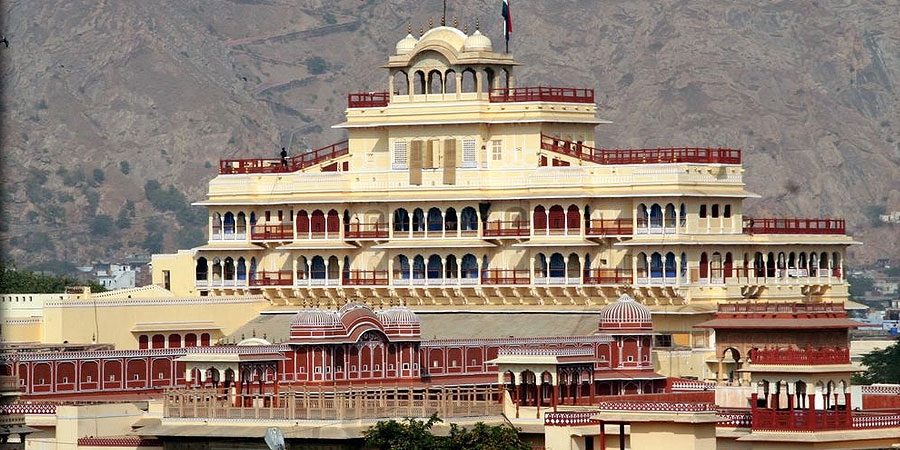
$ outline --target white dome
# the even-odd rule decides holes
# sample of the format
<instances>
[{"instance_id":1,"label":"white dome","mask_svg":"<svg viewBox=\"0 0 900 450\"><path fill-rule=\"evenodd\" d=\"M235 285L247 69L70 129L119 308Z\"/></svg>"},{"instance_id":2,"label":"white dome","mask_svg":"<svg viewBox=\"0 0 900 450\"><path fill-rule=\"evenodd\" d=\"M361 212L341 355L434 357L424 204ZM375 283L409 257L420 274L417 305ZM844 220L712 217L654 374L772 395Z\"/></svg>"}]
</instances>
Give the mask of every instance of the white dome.
<instances>
[{"instance_id":1,"label":"white dome","mask_svg":"<svg viewBox=\"0 0 900 450\"><path fill-rule=\"evenodd\" d=\"M292 321L292 326L297 327L324 328L331 328L336 326L340 326L340 321L338 315L333 312L315 308L313 309L305 309L298 312Z\"/></svg>"},{"instance_id":2,"label":"white dome","mask_svg":"<svg viewBox=\"0 0 900 450\"><path fill-rule=\"evenodd\" d=\"M482 34L477 29L473 34L465 39L464 49L467 51L492 52L492 43L490 39Z\"/></svg>"},{"instance_id":3,"label":"white dome","mask_svg":"<svg viewBox=\"0 0 900 450\"><path fill-rule=\"evenodd\" d=\"M395 306L378 312L378 317L385 326L392 325L419 325L420 321L414 312L405 307L399 306Z\"/></svg>"},{"instance_id":4,"label":"white dome","mask_svg":"<svg viewBox=\"0 0 900 450\"><path fill-rule=\"evenodd\" d=\"M650 326L651 320L651 311L645 306L637 302L626 294L622 294L615 303L606 306L600 311L601 319L600 327L605 328L640 327Z\"/></svg>"},{"instance_id":5,"label":"white dome","mask_svg":"<svg viewBox=\"0 0 900 450\"><path fill-rule=\"evenodd\" d=\"M413 34L409 34L405 37L396 44L396 55L402 55L410 53L418 42L418 40L411 35Z\"/></svg>"}]
</instances>

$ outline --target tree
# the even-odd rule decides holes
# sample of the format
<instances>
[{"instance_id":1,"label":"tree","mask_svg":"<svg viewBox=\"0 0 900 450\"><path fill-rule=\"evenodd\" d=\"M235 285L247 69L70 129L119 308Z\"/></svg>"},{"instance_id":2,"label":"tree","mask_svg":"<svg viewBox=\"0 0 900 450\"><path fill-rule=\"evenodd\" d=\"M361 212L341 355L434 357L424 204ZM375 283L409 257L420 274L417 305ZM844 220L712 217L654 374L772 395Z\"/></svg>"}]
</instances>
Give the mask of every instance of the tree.
<instances>
[{"instance_id":1,"label":"tree","mask_svg":"<svg viewBox=\"0 0 900 450\"><path fill-rule=\"evenodd\" d=\"M328 63L322 58L317 56L306 58L306 65L308 70L310 74L315 75L321 74L325 73L328 69Z\"/></svg>"},{"instance_id":2,"label":"tree","mask_svg":"<svg viewBox=\"0 0 900 450\"><path fill-rule=\"evenodd\" d=\"M5 294L26 294L30 293L34 294L45 293L64 293L66 287L86 284L90 287L92 292L103 292L107 289L93 281L85 283L81 282L69 277L61 277L36 274L31 272L14 270L15 268L7 266L5 262L0 261L0 293Z\"/></svg>"},{"instance_id":3,"label":"tree","mask_svg":"<svg viewBox=\"0 0 900 450\"><path fill-rule=\"evenodd\" d=\"M884 383L895 384L900 383L900 350L900 339L891 345L883 349L873 351L863 356L862 365L866 368L866 372L853 376L853 384L865 384Z\"/></svg>"},{"instance_id":4,"label":"tree","mask_svg":"<svg viewBox=\"0 0 900 450\"><path fill-rule=\"evenodd\" d=\"M130 166L128 162L124 160L120 162L120 170L122 174L127 175L130 173Z\"/></svg>"},{"instance_id":5,"label":"tree","mask_svg":"<svg viewBox=\"0 0 900 450\"><path fill-rule=\"evenodd\" d=\"M131 216L130 216L126 207L123 207L119 212L116 221L116 226L120 229L126 229L132 226Z\"/></svg>"},{"instance_id":6,"label":"tree","mask_svg":"<svg viewBox=\"0 0 900 450\"><path fill-rule=\"evenodd\" d=\"M531 450L531 446L520 439L517 429L507 426L491 426L478 422L469 430L452 423L449 436L434 436L431 432L431 427L442 421L435 412L428 420L424 421L408 418L400 422L394 420L380 421L364 433L365 442L366 446L380 450L416 450L421 449L450 450L462 449L485 450Z\"/></svg>"},{"instance_id":7,"label":"tree","mask_svg":"<svg viewBox=\"0 0 900 450\"><path fill-rule=\"evenodd\" d=\"M105 179L105 174L103 170L99 168L95 168L93 171L93 179L97 186L98 185L102 184Z\"/></svg>"},{"instance_id":8,"label":"tree","mask_svg":"<svg viewBox=\"0 0 900 450\"><path fill-rule=\"evenodd\" d=\"M106 236L110 234L114 231L114 222L111 216L105 215L97 215L92 218L90 222L90 229L92 234L96 236Z\"/></svg>"}]
</instances>

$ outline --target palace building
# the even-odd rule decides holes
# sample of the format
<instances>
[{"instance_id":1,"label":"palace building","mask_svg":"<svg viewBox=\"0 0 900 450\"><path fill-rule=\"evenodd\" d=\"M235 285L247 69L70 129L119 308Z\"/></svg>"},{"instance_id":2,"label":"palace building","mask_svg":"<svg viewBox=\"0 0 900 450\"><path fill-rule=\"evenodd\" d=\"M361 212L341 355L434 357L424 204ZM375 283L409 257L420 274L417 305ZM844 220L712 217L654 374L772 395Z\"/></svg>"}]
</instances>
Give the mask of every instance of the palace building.
<instances>
[{"instance_id":1,"label":"palace building","mask_svg":"<svg viewBox=\"0 0 900 450\"><path fill-rule=\"evenodd\" d=\"M0 379L21 401L0 407L0 424L38 441L86 447L175 448L184 440L241 447L277 425L292 444L351 449L374 420L403 417L428 418L435 411L452 424L513 424L536 449L655 448L869 448L900 443L900 386L851 386L850 376L861 369L850 363L848 286L844 266L846 247L853 244L843 220L745 217L743 200L757 197L743 186L742 150L721 148L608 149L594 142L612 122L597 117L594 89L519 85L512 55L495 52L488 36L442 26L400 40L386 64L385 91L348 95L344 141L284 158L223 159L200 206L209 209L208 242L200 247L152 256L153 285L103 294L0 295Z\"/></svg>"}]
</instances>

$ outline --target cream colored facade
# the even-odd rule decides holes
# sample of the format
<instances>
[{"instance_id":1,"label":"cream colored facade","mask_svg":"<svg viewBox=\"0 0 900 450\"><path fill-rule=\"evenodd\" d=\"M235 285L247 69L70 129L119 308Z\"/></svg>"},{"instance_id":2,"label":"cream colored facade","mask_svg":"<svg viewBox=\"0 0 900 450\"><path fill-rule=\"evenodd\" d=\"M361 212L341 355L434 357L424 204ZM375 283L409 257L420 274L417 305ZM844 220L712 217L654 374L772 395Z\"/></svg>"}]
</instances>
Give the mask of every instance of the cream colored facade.
<instances>
[{"instance_id":1,"label":"cream colored facade","mask_svg":"<svg viewBox=\"0 0 900 450\"><path fill-rule=\"evenodd\" d=\"M208 332L212 343L237 329L270 304L263 297L250 295L206 297L179 297L155 285L146 287L90 294L5 294L0 302L3 307L3 320L0 336L6 344L85 344L89 343L112 344L115 349L122 350L139 349L140 336L146 336L149 343L155 334L166 336L164 347L170 346L169 336L174 333L180 335L190 332L198 335Z\"/></svg>"}]
</instances>

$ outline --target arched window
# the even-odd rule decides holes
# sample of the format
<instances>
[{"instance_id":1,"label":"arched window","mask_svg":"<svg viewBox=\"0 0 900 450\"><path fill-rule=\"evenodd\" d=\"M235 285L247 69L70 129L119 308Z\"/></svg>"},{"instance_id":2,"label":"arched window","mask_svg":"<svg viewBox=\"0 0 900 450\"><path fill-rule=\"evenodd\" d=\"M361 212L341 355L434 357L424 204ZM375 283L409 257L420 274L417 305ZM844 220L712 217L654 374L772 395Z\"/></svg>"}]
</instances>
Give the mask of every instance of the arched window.
<instances>
[{"instance_id":1,"label":"arched window","mask_svg":"<svg viewBox=\"0 0 900 450\"><path fill-rule=\"evenodd\" d=\"M676 210L674 205L670 203L666 205L665 212L665 226L668 228L674 228L677 222L676 215Z\"/></svg>"},{"instance_id":2,"label":"arched window","mask_svg":"<svg viewBox=\"0 0 900 450\"><path fill-rule=\"evenodd\" d=\"M443 94L443 84L442 75L440 71L436 70L432 70L428 75L429 89L428 94Z\"/></svg>"},{"instance_id":3,"label":"arched window","mask_svg":"<svg viewBox=\"0 0 900 450\"><path fill-rule=\"evenodd\" d=\"M211 340L210 334L208 333L203 333L201 334L200 345L203 346L210 346Z\"/></svg>"},{"instance_id":4,"label":"arched window","mask_svg":"<svg viewBox=\"0 0 900 450\"><path fill-rule=\"evenodd\" d=\"M410 269L409 262L408 258L404 255L398 255L396 258L394 270L395 270L395 278L406 279L410 278Z\"/></svg>"},{"instance_id":5,"label":"arched window","mask_svg":"<svg viewBox=\"0 0 900 450\"><path fill-rule=\"evenodd\" d=\"M566 274L566 277L570 279L575 279L580 277L581 267L581 263L579 259L577 254L571 253L568 258L568 262Z\"/></svg>"},{"instance_id":6,"label":"arched window","mask_svg":"<svg viewBox=\"0 0 900 450\"><path fill-rule=\"evenodd\" d=\"M828 257L828 252L822 252L821 254L819 263L820 267L820 273L817 273L816 276L825 276L830 268Z\"/></svg>"},{"instance_id":7,"label":"arched window","mask_svg":"<svg viewBox=\"0 0 900 450\"><path fill-rule=\"evenodd\" d=\"M473 207L467 207L462 210L460 218L460 224L462 231L477 231L478 226L477 221L477 213Z\"/></svg>"},{"instance_id":8,"label":"arched window","mask_svg":"<svg viewBox=\"0 0 900 450\"><path fill-rule=\"evenodd\" d=\"M414 84L415 94L426 94L426 77L424 72L420 70L415 72L414 77Z\"/></svg>"},{"instance_id":9,"label":"arched window","mask_svg":"<svg viewBox=\"0 0 900 450\"><path fill-rule=\"evenodd\" d=\"M446 261L445 274L444 278L451 279L456 279L458 275L459 267L457 263L456 257L453 255L448 255Z\"/></svg>"},{"instance_id":10,"label":"arched window","mask_svg":"<svg viewBox=\"0 0 900 450\"><path fill-rule=\"evenodd\" d=\"M790 252L788 255L788 263L787 265L788 269L795 269L797 268L796 263L796 256L795 252Z\"/></svg>"},{"instance_id":11,"label":"arched window","mask_svg":"<svg viewBox=\"0 0 900 450\"><path fill-rule=\"evenodd\" d=\"M448 231L456 231L458 226L458 221L457 214L455 209L451 207L447 209L445 213L444 224L444 228Z\"/></svg>"},{"instance_id":12,"label":"arched window","mask_svg":"<svg viewBox=\"0 0 900 450\"><path fill-rule=\"evenodd\" d=\"M246 220L246 216L244 212L239 212L237 216L236 229L236 234L245 234L247 225Z\"/></svg>"},{"instance_id":13,"label":"arched window","mask_svg":"<svg viewBox=\"0 0 900 450\"><path fill-rule=\"evenodd\" d=\"M477 259L474 255L470 254L463 255L461 269L463 278L478 278L478 270Z\"/></svg>"},{"instance_id":14,"label":"arched window","mask_svg":"<svg viewBox=\"0 0 900 450\"><path fill-rule=\"evenodd\" d=\"M723 278L727 279L732 276L733 266L733 260L731 252L726 252L725 259L723 267Z\"/></svg>"},{"instance_id":15,"label":"arched window","mask_svg":"<svg viewBox=\"0 0 900 450\"><path fill-rule=\"evenodd\" d=\"M722 280L722 255L718 252L714 252L711 257L710 264L711 277L718 281Z\"/></svg>"},{"instance_id":16,"label":"arched window","mask_svg":"<svg viewBox=\"0 0 900 450\"><path fill-rule=\"evenodd\" d=\"M435 254L430 256L428 260L427 271L427 279L436 279L441 278L442 272L442 262L441 257Z\"/></svg>"},{"instance_id":17,"label":"arched window","mask_svg":"<svg viewBox=\"0 0 900 450\"><path fill-rule=\"evenodd\" d=\"M682 252L680 259L680 274L682 279L685 280L687 279L687 262L686 253Z\"/></svg>"},{"instance_id":18,"label":"arched window","mask_svg":"<svg viewBox=\"0 0 900 450\"><path fill-rule=\"evenodd\" d=\"M157 334L152 336L152 348L157 349L166 347L165 346L165 336L161 334Z\"/></svg>"},{"instance_id":19,"label":"arched window","mask_svg":"<svg viewBox=\"0 0 900 450\"><path fill-rule=\"evenodd\" d=\"M222 234L222 215L218 212L214 212L212 218L213 234Z\"/></svg>"},{"instance_id":20,"label":"arched window","mask_svg":"<svg viewBox=\"0 0 900 450\"><path fill-rule=\"evenodd\" d=\"M147 349L149 346L149 339L147 335L140 335L139 338L139 349Z\"/></svg>"},{"instance_id":21,"label":"arched window","mask_svg":"<svg viewBox=\"0 0 900 450\"><path fill-rule=\"evenodd\" d=\"M561 254L557 253L553 253L550 258L549 267L549 276L552 278L560 278L565 276L566 272L566 266L564 258Z\"/></svg>"},{"instance_id":22,"label":"arched window","mask_svg":"<svg viewBox=\"0 0 900 450\"><path fill-rule=\"evenodd\" d=\"M224 234L234 234L235 230L235 218L233 213L229 211L225 214L223 223L224 227Z\"/></svg>"},{"instance_id":23,"label":"arched window","mask_svg":"<svg viewBox=\"0 0 900 450\"><path fill-rule=\"evenodd\" d=\"M546 278L548 275L548 271L547 258L543 253L539 253L535 259L535 277Z\"/></svg>"},{"instance_id":24,"label":"arched window","mask_svg":"<svg viewBox=\"0 0 900 450\"><path fill-rule=\"evenodd\" d=\"M338 279L340 276L340 266L339 259L335 256L331 256L328 260L327 274L327 278L331 280Z\"/></svg>"},{"instance_id":25,"label":"arched window","mask_svg":"<svg viewBox=\"0 0 900 450\"><path fill-rule=\"evenodd\" d=\"M776 277L776 271L775 256L773 252L769 252L768 254L766 266L766 277ZM805 254L801 253L801 259L805 262Z\"/></svg>"},{"instance_id":26,"label":"arched window","mask_svg":"<svg viewBox=\"0 0 900 450\"><path fill-rule=\"evenodd\" d=\"M340 233L340 220L338 212L335 210L330 210L328 214L327 221L327 231L330 233Z\"/></svg>"},{"instance_id":27,"label":"arched window","mask_svg":"<svg viewBox=\"0 0 900 450\"><path fill-rule=\"evenodd\" d=\"M409 231L410 223L410 219L407 210L401 208L394 211L394 219L393 230L396 232L405 231Z\"/></svg>"},{"instance_id":28,"label":"arched window","mask_svg":"<svg viewBox=\"0 0 900 450\"><path fill-rule=\"evenodd\" d=\"M212 272L212 281L222 281L222 267L221 260L217 257L213 259Z\"/></svg>"},{"instance_id":29,"label":"arched window","mask_svg":"<svg viewBox=\"0 0 900 450\"><path fill-rule=\"evenodd\" d=\"M310 230L310 218L305 210L300 210L297 215L296 228L298 233L301 239L307 237Z\"/></svg>"},{"instance_id":30,"label":"arched window","mask_svg":"<svg viewBox=\"0 0 900 450\"><path fill-rule=\"evenodd\" d=\"M701 253L700 264L699 270L701 279L705 279L709 278L709 262L708 257L706 252Z\"/></svg>"},{"instance_id":31,"label":"arched window","mask_svg":"<svg viewBox=\"0 0 900 450\"><path fill-rule=\"evenodd\" d=\"M250 225L251 227L257 224L257 217L255 213L256 212L251 212L250 217Z\"/></svg>"},{"instance_id":32,"label":"arched window","mask_svg":"<svg viewBox=\"0 0 900 450\"><path fill-rule=\"evenodd\" d=\"M730 218L732 214L731 211L731 206L730 204L726 204L724 205L723 216L725 218Z\"/></svg>"},{"instance_id":33,"label":"arched window","mask_svg":"<svg viewBox=\"0 0 900 450\"><path fill-rule=\"evenodd\" d=\"M713 204L712 207L712 217L714 218L718 218L719 216L719 205L717 204Z\"/></svg>"},{"instance_id":34,"label":"arched window","mask_svg":"<svg viewBox=\"0 0 900 450\"><path fill-rule=\"evenodd\" d=\"M397 71L394 75L394 95L409 95L409 83L408 74L403 71Z\"/></svg>"},{"instance_id":35,"label":"arched window","mask_svg":"<svg viewBox=\"0 0 900 450\"><path fill-rule=\"evenodd\" d=\"M800 274L808 270L808 266L806 253L802 251L799 255L798 262L798 269L800 270Z\"/></svg>"},{"instance_id":36,"label":"arched window","mask_svg":"<svg viewBox=\"0 0 900 450\"><path fill-rule=\"evenodd\" d=\"M686 220L687 216L686 211L686 207L684 203L683 202L680 206L679 211L679 215L680 215L679 219L680 225L682 228L686 226Z\"/></svg>"},{"instance_id":37,"label":"arched window","mask_svg":"<svg viewBox=\"0 0 900 450\"><path fill-rule=\"evenodd\" d=\"M474 70L470 68L466 68L462 73L461 93L473 93L477 91L477 87L476 74Z\"/></svg>"},{"instance_id":38,"label":"arched window","mask_svg":"<svg viewBox=\"0 0 900 450\"><path fill-rule=\"evenodd\" d=\"M539 230L547 230L547 215L545 210L543 206L539 205L534 209L533 218L535 232Z\"/></svg>"},{"instance_id":39,"label":"arched window","mask_svg":"<svg viewBox=\"0 0 900 450\"><path fill-rule=\"evenodd\" d=\"M310 276L311 279L326 279L326 270L325 261L322 256L316 255L311 259Z\"/></svg>"},{"instance_id":40,"label":"arched window","mask_svg":"<svg viewBox=\"0 0 900 450\"><path fill-rule=\"evenodd\" d=\"M168 335L168 347L171 348L178 348L182 347L181 340L181 336L178 334L173 334L175 333Z\"/></svg>"},{"instance_id":41,"label":"arched window","mask_svg":"<svg viewBox=\"0 0 900 450\"><path fill-rule=\"evenodd\" d=\"M342 279L349 279L350 277L350 265L351 267L349 256L344 256L343 262Z\"/></svg>"},{"instance_id":42,"label":"arched window","mask_svg":"<svg viewBox=\"0 0 900 450\"><path fill-rule=\"evenodd\" d=\"M257 265L257 261L255 257L252 257L250 261L249 276L251 281L256 279Z\"/></svg>"},{"instance_id":43,"label":"arched window","mask_svg":"<svg viewBox=\"0 0 900 450\"><path fill-rule=\"evenodd\" d=\"M326 229L326 223L325 214L320 210L316 210L312 213L311 218L310 225L312 233L317 234L324 234Z\"/></svg>"},{"instance_id":44,"label":"arched window","mask_svg":"<svg viewBox=\"0 0 900 450\"><path fill-rule=\"evenodd\" d=\"M509 82L509 71L505 68L500 71L500 87L503 88L508 88L510 87Z\"/></svg>"},{"instance_id":45,"label":"arched window","mask_svg":"<svg viewBox=\"0 0 900 450\"><path fill-rule=\"evenodd\" d=\"M655 228L663 227L662 226L663 213L660 204L652 204L650 211L650 227Z\"/></svg>"},{"instance_id":46,"label":"arched window","mask_svg":"<svg viewBox=\"0 0 900 450\"><path fill-rule=\"evenodd\" d=\"M458 89L456 76L457 76L456 72L451 69L445 72L444 79L444 92L448 94L453 94L457 93Z\"/></svg>"},{"instance_id":47,"label":"arched window","mask_svg":"<svg viewBox=\"0 0 900 450\"><path fill-rule=\"evenodd\" d=\"M230 281L235 280L235 271L234 260L230 257L226 257L224 264L224 279Z\"/></svg>"},{"instance_id":48,"label":"arched window","mask_svg":"<svg viewBox=\"0 0 900 450\"><path fill-rule=\"evenodd\" d=\"M665 278L676 278L676 261L675 254L671 252L667 252L665 260Z\"/></svg>"},{"instance_id":49,"label":"arched window","mask_svg":"<svg viewBox=\"0 0 900 450\"><path fill-rule=\"evenodd\" d=\"M423 210L419 208L416 208L413 213L412 222L413 232L425 232L425 219Z\"/></svg>"},{"instance_id":50,"label":"arched window","mask_svg":"<svg viewBox=\"0 0 900 450\"><path fill-rule=\"evenodd\" d=\"M756 252L754 256L754 269L756 277L763 277L765 274L765 264L763 254L760 252Z\"/></svg>"},{"instance_id":51,"label":"arched window","mask_svg":"<svg viewBox=\"0 0 900 450\"><path fill-rule=\"evenodd\" d=\"M424 279L426 274L425 271L425 264L423 256L418 255L414 257L413 264L413 278L418 279Z\"/></svg>"},{"instance_id":52,"label":"arched window","mask_svg":"<svg viewBox=\"0 0 900 450\"><path fill-rule=\"evenodd\" d=\"M647 277L649 272L647 255L643 252L640 252L637 256L637 269L638 277L645 278Z\"/></svg>"},{"instance_id":53,"label":"arched window","mask_svg":"<svg viewBox=\"0 0 900 450\"><path fill-rule=\"evenodd\" d=\"M841 255L837 252L833 252L831 260L833 269L832 276L840 278L842 275L842 268Z\"/></svg>"},{"instance_id":54,"label":"arched window","mask_svg":"<svg viewBox=\"0 0 900 450\"><path fill-rule=\"evenodd\" d=\"M195 279L198 281L204 281L208 280L208 269L207 265L208 263L206 257L201 257L197 259L195 274Z\"/></svg>"},{"instance_id":55,"label":"arched window","mask_svg":"<svg viewBox=\"0 0 900 450\"><path fill-rule=\"evenodd\" d=\"M491 88L493 88L495 76L495 72L490 68L484 68L482 92L489 92Z\"/></svg>"},{"instance_id":56,"label":"arched window","mask_svg":"<svg viewBox=\"0 0 900 450\"><path fill-rule=\"evenodd\" d=\"M646 226L649 222L649 210L645 204L640 204L638 208L638 212L639 216L638 225L641 226Z\"/></svg>"},{"instance_id":57,"label":"arched window","mask_svg":"<svg viewBox=\"0 0 900 450\"><path fill-rule=\"evenodd\" d=\"M567 223L567 227L570 233L577 233L580 228L581 217L579 208L575 205L570 205L567 211L566 219Z\"/></svg>"},{"instance_id":58,"label":"arched window","mask_svg":"<svg viewBox=\"0 0 900 450\"><path fill-rule=\"evenodd\" d=\"M434 207L429 209L427 219L427 227L428 231L440 231L443 227L443 220L442 215L440 209Z\"/></svg>"},{"instance_id":59,"label":"arched window","mask_svg":"<svg viewBox=\"0 0 900 450\"><path fill-rule=\"evenodd\" d=\"M549 226L550 230L564 230L565 226L565 213L561 205L555 205L550 208L548 216Z\"/></svg>"},{"instance_id":60,"label":"arched window","mask_svg":"<svg viewBox=\"0 0 900 450\"><path fill-rule=\"evenodd\" d=\"M707 205L703 204L704 205L700 205L699 214L699 218L707 218Z\"/></svg>"},{"instance_id":61,"label":"arched window","mask_svg":"<svg viewBox=\"0 0 900 450\"><path fill-rule=\"evenodd\" d=\"M184 346L187 347L196 347L197 345L197 335L193 333L188 333L185 335L184 342Z\"/></svg>"},{"instance_id":62,"label":"arched window","mask_svg":"<svg viewBox=\"0 0 900 450\"><path fill-rule=\"evenodd\" d=\"M661 253L655 252L651 254L650 265L650 278L661 278L663 275L663 265Z\"/></svg>"}]
</instances>

